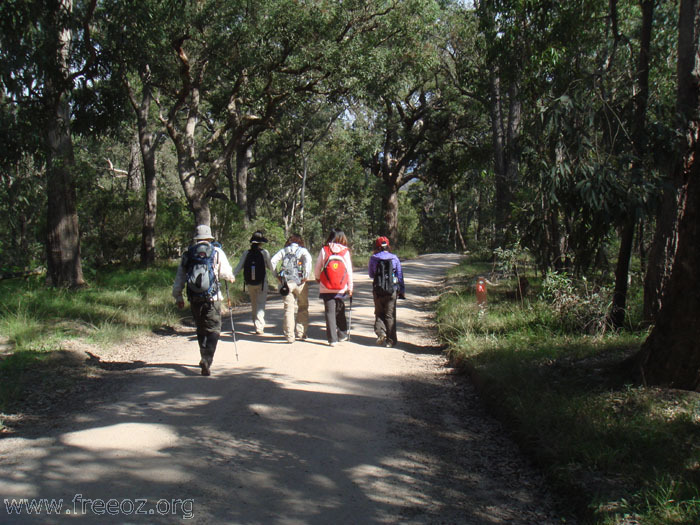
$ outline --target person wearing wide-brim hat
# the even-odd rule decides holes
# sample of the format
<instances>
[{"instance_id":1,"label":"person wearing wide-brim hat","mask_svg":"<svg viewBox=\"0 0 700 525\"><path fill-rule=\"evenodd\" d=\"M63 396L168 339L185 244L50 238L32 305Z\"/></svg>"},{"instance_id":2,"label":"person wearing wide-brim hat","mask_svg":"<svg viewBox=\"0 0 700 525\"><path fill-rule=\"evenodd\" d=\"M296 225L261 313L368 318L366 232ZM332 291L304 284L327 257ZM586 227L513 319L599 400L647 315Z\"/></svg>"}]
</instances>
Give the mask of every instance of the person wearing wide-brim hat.
<instances>
[{"instance_id":1,"label":"person wearing wide-brim hat","mask_svg":"<svg viewBox=\"0 0 700 525\"><path fill-rule=\"evenodd\" d=\"M221 279L231 282L235 281L230 264L223 250L214 240L211 229L208 225L198 225L195 230L191 245L183 255L178 267L172 293L178 308L184 308L183 291L186 290L195 324L201 359L199 364L202 375L209 376L211 367L221 331L221 302L223 298L219 284ZM215 280L200 288L196 288L196 280L190 281L188 277L192 275L196 263L202 259L210 261L214 272Z\"/></svg>"},{"instance_id":2,"label":"person wearing wide-brim hat","mask_svg":"<svg viewBox=\"0 0 700 525\"><path fill-rule=\"evenodd\" d=\"M255 231L250 238L250 248L242 254L233 274L237 275L242 268L244 272L244 280L250 298L252 318L255 333L263 336L265 327L265 309L268 290L267 271L274 272L269 252L263 248L261 244L269 242L261 231Z\"/></svg>"}]
</instances>

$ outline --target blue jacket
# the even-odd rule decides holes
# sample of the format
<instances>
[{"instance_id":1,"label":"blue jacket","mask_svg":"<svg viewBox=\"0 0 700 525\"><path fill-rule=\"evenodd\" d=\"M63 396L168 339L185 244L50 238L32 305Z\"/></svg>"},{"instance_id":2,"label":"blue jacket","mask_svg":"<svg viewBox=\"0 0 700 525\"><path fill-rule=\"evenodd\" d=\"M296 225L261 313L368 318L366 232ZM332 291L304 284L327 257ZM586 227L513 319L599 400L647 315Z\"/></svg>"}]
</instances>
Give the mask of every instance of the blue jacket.
<instances>
[{"instance_id":1,"label":"blue jacket","mask_svg":"<svg viewBox=\"0 0 700 525\"><path fill-rule=\"evenodd\" d=\"M405 292L405 287L401 264L399 258L394 254L388 251L381 251L374 254L370 257L368 268L369 273L369 277L373 279L375 275L379 258L380 259L390 259L392 262L392 266L398 281L398 289L399 295L403 295Z\"/></svg>"}]
</instances>

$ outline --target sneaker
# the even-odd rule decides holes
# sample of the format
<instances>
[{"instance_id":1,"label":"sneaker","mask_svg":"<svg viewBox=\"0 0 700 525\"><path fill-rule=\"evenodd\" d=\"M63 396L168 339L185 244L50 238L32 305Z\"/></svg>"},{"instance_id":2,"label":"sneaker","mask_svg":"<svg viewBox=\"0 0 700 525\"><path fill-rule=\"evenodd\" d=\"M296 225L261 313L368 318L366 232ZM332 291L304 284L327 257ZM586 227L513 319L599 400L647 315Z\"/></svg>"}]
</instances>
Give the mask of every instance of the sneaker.
<instances>
[{"instance_id":1,"label":"sneaker","mask_svg":"<svg viewBox=\"0 0 700 525\"><path fill-rule=\"evenodd\" d=\"M294 342L294 339L290 339L286 340L286 343L291 344Z\"/></svg>"},{"instance_id":2,"label":"sneaker","mask_svg":"<svg viewBox=\"0 0 700 525\"><path fill-rule=\"evenodd\" d=\"M385 345L387 340L386 339L384 336L379 336L376 341L376 344L380 346L384 346Z\"/></svg>"},{"instance_id":3,"label":"sneaker","mask_svg":"<svg viewBox=\"0 0 700 525\"><path fill-rule=\"evenodd\" d=\"M331 341L330 343L329 341L329 346L332 347L333 347L337 346L337 342L333 341Z\"/></svg>"},{"instance_id":4,"label":"sneaker","mask_svg":"<svg viewBox=\"0 0 700 525\"><path fill-rule=\"evenodd\" d=\"M343 336L339 338L339 342L349 341L347 340L349 340L349 336L345 335L347 336Z\"/></svg>"},{"instance_id":5,"label":"sneaker","mask_svg":"<svg viewBox=\"0 0 700 525\"><path fill-rule=\"evenodd\" d=\"M303 334L305 335L301 335L297 337L298 340L305 341L307 340L307 335Z\"/></svg>"},{"instance_id":6,"label":"sneaker","mask_svg":"<svg viewBox=\"0 0 700 525\"><path fill-rule=\"evenodd\" d=\"M208 362L204 359L201 359L199 365L201 368L201 375L204 376L210 376L210 366Z\"/></svg>"}]
</instances>

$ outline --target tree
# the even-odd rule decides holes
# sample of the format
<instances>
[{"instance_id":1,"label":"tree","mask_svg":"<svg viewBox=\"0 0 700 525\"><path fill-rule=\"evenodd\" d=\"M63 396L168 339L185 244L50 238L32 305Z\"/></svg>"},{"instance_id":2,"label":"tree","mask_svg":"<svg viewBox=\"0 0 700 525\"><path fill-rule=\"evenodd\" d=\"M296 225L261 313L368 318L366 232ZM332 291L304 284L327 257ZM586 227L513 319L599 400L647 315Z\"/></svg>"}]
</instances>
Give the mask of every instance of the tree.
<instances>
[{"instance_id":1,"label":"tree","mask_svg":"<svg viewBox=\"0 0 700 525\"><path fill-rule=\"evenodd\" d=\"M4 89L12 98L14 104L25 107L25 118L32 119L37 129L45 131L39 149L30 153L39 154L46 163L47 219L46 245L48 280L55 286L78 287L84 285L80 249L80 239L74 173L75 166L71 131L72 119L70 98L74 82L89 71L95 60L95 53L90 40L90 25L97 1L59 0L48 8L43 1L5 2L0 6L1 32L0 43L6 65L2 70L2 81Z\"/></svg>"},{"instance_id":2,"label":"tree","mask_svg":"<svg viewBox=\"0 0 700 525\"><path fill-rule=\"evenodd\" d=\"M643 380L650 384L658 384L691 390L700 391L700 324L696 321L700 315L700 275L697 270L700 266L700 70L697 66L700 60L700 0L681 0L678 25L677 109L681 119L679 153L673 173L683 196L679 201L678 216L678 245L668 286L656 323L638 355L638 362Z\"/></svg>"},{"instance_id":3,"label":"tree","mask_svg":"<svg viewBox=\"0 0 700 525\"><path fill-rule=\"evenodd\" d=\"M642 180L641 174L646 142L646 133L645 129L647 106L649 95L649 71L654 9L654 0L641 0L642 20L640 32L638 62L635 78L634 110L630 127L633 152L633 158L630 168L630 175L632 179L632 185L639 185ZM622 327L626 312L626 307L630 261L632 250L634 235L638 221L636 205L632 202L621 227L620 246L615 274L615 285L610 315L610 323L616 328ZM611 2L611 17L617 20L616 2Z\"/></svg>"}]
</instances>

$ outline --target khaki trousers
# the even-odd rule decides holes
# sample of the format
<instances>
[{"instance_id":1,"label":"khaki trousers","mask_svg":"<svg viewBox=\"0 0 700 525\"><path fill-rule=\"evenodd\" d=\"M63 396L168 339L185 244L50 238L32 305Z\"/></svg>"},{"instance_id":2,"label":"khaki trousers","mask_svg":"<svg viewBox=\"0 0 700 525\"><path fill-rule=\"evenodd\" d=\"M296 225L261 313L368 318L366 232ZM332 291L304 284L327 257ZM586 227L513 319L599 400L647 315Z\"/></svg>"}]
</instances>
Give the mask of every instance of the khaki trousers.
<instances>
[{"instance_id":1,"label":"khaki trousers","mask_svg":"<svg viewBox=\"0 0 700 525\"><path fill-rule=\"evenodd\" d=\"M284 306L283 331L287 341L292 342L296 338L302 339L306 337L308 328L309 319L308 306L309 308L308 293L308 281L298 285L292 282L288 282L289 294L283 298Z\"/></svg>"}]
</instances>

